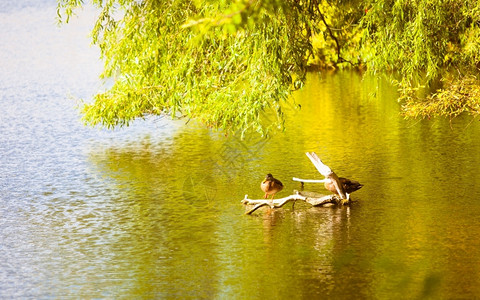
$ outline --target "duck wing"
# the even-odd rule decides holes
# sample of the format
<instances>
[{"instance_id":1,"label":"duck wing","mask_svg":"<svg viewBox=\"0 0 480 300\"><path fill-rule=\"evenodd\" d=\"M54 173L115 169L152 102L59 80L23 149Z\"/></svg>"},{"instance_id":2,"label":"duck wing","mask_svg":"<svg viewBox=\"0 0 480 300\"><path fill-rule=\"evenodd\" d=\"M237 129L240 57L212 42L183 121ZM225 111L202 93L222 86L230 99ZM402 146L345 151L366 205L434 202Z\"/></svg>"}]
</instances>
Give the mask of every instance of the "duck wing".
<instances>
[{"instance_id":1,"label":"duck wing","mask_svg":"<svg viewBox=\"0 0 480 300\"><path fill-rule=\"evenodd\" d=\"M363 186L360 182L346 178L340 177L342 178L339 178L342 184L344 189L347 193L351 193L358 190Z\"/></svg>"}]
</instances>

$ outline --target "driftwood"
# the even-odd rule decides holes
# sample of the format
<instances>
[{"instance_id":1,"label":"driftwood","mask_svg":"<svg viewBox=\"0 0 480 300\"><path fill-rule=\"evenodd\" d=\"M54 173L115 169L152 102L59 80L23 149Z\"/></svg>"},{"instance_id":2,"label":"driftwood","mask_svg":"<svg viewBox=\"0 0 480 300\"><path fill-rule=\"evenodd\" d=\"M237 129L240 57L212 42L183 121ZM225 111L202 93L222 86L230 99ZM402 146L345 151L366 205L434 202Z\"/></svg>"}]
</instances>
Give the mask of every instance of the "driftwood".
<instances>
[{"instance_id":1,"label":"driftwood","mask_svg":"<svg viewBox=\"0 0 480 300\"><path fill-rule=\"evenodd\" d=\"M241 202L246 205L255 205L244 214L251 214L258 209L264 206L268 206L272 208L279 208L290 202L303 201L312 205L313 206L320 206L328 204L339 204L342 200L336 195L323 195L311 192L303 191L294 191L294 194L286 197L272 200L264 199L256 200L248 199L248 195L245 195L245 198Z\"/></svg>"},{"instance_id":2,"label":"driftwood","mask_svg":"<svg viewBox=\"0 0 480 300\"><path fill-rule=\"evenodd\" d=\"M324 179L318 180L314 179L316 180L308 179L302 179L295 177L293 177L292 180L297 181L303 183L324 183L328 180Z\"/></svg>"}]
</instances>

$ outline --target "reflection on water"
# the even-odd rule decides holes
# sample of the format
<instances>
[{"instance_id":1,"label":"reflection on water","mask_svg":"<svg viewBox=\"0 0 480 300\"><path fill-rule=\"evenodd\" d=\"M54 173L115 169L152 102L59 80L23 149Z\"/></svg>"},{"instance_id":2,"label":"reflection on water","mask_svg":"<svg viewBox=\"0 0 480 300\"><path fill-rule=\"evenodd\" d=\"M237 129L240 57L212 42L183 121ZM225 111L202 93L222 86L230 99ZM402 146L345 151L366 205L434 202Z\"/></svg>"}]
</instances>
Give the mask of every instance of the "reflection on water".
<instances>
[{"instance_id":1,"label":"reflection on water","mask_svg":"<svg viewBox=\"0 0 480 300\"><path fill-rule=\"evenodd\" d=\"M425 298L478 298L480 294L479 196L480 126L478 121L462 117L454 120L406 121L400 117L394 89L381 79L348 72L332 74L310 74L309 83L294 96L303 109L288 112L287 131L266 139L248 135L245 140L211 132L195 125L161 119L147 119L127 129L110 132L84 128L78 120L74 102L67 95L87 97L99 89L97 52L87 46L86 32L94 13L85 10L85 19L62 29L53 27L55 4L23 1L19 6L0 5L0 61L4 72L0 73L0 282L0 298L123 298L139 297L172 298ZM347 208L313 208L300 202L275 211L260 210L251 216L244 216L245 209L240 202L246 193L251 198L261 198L260 182L268 172L284 182L286 188L277 196L281 197L300 187L290 177L321 178L305 155L305 151L314 151L340 175L357 179L366 186L352 195L356 203ZM307 184L305 189L322 192L322 186Z\"/></svg>"}]
</instances>

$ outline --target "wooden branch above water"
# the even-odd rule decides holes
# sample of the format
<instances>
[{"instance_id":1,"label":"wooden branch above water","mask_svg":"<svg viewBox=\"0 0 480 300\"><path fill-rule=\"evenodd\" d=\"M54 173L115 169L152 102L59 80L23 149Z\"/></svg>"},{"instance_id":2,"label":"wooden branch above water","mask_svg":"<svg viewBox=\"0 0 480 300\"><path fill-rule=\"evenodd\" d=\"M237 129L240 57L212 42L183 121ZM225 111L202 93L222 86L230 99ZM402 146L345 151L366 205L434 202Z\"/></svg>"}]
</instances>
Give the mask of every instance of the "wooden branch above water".
<instances>
[{"instance_id":1,"label":"wooden branch above water","mask_svg":"<svg viewBox=\"0 0 480 300\"><path fill-rule=\"evenodd\" d=\"M254 205L251 209L246 212L246 214L251 214L258 209L264 206L268 206L272 208L279 208L290 202L303 201L312 205L313 206L322 206L328 204L337 204L341 203L344 204L340 198L336 195L324 195L306 191L294 191L294 194L286 197L272 200L266 199L262 199L256 200L248 199L248 195L245 195L245 198L241 202L246 205Z\"/></svg>"}]
</instances>

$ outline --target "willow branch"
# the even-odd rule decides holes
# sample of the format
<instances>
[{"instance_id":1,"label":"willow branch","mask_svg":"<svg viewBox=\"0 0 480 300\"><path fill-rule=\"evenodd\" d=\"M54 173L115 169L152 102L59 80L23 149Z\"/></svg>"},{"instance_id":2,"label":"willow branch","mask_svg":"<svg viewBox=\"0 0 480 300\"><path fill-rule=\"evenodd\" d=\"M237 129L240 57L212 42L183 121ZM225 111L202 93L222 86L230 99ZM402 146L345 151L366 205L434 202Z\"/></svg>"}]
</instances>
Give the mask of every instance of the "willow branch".
<instances>
[{"instance_id":1,"label":"willow branch","mask_svg":"<svg viewBox=\"0 0 480 300\"><path fill-rule=\"evenodd\" d=\"M322 21L326 27L328 32L330 36L334 41L336 45L337 59L339 59L341 58L340 53L340 48L341 50L340 44L337 38L333 33L324 16L319 7L317 5L317 10L319 14Z\"/></svg>"}]
</instances>

